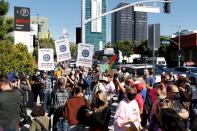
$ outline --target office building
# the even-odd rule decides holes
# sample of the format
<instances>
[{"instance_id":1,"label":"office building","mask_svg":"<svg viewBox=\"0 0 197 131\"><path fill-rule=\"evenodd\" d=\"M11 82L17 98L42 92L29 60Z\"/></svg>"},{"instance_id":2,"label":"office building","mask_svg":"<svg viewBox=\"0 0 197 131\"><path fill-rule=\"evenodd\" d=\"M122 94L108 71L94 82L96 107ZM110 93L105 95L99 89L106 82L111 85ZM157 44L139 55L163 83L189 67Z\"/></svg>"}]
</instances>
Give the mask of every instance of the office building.
<instances>
[{"instance_id":1,"label":"office building","mask_svg":"<svg viewBox=\"0 0 197 131\"><path fill-rule=\"evenodd\" d=\"M38 28L38 32L39 36L38 34L39 39L45 38L49 38L50 36L49 30L48 27L48 18L46 17L36 16L32 16L31 19L31 24L38 24L39 25Z\"/></svg>"},{"instance_id":2,"label":"office building","mask_svg":"<svg viewBox=\"0 0 197 131\"><path fill-rule=\"evenodd\" d=\"M106 25L107 25L106 21L106 17L102 17L102 18L97 19L86 24L86 33L85 37L86 41L85 41L86 43L94 45L94 51L97 51L102 49L106 43ZM86 0L86 19L92 18L97 16L101 14L106 12L107 6L107 0Z\"/></svg>"},{"instance_id":3,"label":"office building","mask_svg":"<svg viewBox=\"0 0 197 131\"><path fill-rule=\"evenodd\" d=\"M111 42L114 43L118 41L126 40L133 41L142 41L147 40L147 13L143 12L135 12L133 7L129 7L129 8L124 9L113 14L112 15L112 19L111 38ZM129 4L127 3L120 3L116 8L117 8L124 6Z\"/></svg>"}]
</instances>

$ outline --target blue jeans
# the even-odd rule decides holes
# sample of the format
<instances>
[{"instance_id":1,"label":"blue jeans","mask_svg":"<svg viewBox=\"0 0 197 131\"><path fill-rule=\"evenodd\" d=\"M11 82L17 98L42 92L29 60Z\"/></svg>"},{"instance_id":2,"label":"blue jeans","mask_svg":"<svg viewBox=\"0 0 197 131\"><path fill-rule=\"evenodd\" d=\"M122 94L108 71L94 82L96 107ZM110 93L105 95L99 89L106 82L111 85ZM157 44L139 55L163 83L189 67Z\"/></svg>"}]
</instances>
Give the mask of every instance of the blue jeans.
<instances>
[{"instance_id":1,"label":"blue jeans","mask_svg":"<svg viewBox=\"0 0 197 131\"><path fill-rule=\"evenodd\" d=\"M71 131L69 129L69 125L67 120L66 120L62 117L61 116L56 124L55 129L56 127L57 131Z\"/></svg>"},{"instance_id":2,"label":"blue jeans","mask_svg":"<svg viewBox=\"0 0 197 131\"><path fill-rule=\"evenodd\" d=\"M53 92L49 89L47 89L43 91L43 93L44 101L43 99L44 110L46 111L50 110L48 108L48 103L51 99L51 92Z\"/></svg>"},{"instance_id":3,"label":"blue jeans","mask_svg":"<svg viewBox=\"0 0 197 131\"><path fill-rule=\"evenodd\" d=\"M69 129L69 131L85 131L86 127L83 125L79 124L79 125L70 126Z\"/></svg>"}]
</instances>

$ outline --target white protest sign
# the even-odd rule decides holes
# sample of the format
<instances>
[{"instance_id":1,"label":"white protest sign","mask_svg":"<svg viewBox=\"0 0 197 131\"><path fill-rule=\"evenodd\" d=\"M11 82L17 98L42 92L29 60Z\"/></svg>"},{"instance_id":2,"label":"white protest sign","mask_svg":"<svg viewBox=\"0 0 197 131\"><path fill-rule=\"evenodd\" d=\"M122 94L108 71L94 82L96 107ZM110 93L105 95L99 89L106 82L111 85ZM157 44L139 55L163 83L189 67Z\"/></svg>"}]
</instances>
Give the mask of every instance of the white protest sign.
<instances>
[{"instance_id":1,"label":"white protest sign","mask_svg":"<svg viewBox=\"0 0 197 131\"><path fill-rule=\"evenodd\" d=\"M49 70L49 71L54 69L54 58L53 49L49 49L43 48L44 49L39 49L38 52L38 69L41 70Z\"/></svg>"},{"instance_id":2,"label":"white protest sign","mask_svg":"<svg viewBox=\"0 0 197 131\"><path fill-rule=\"evenodd\" d=\"M57 62L59 62L71 59L70 47L68 41L65 39L62 39L55 41L56 52L57 56Z\"/></svg>"},{"instance_id":3,"label":"white protest sign","mask_svg":"<svg viewBox=\"0 0 197 131\"><path fill-rule=\"evenodd\" d=\"M79 44L78 47L78 53L76 65L77 66L91 67L92 66L92 62L93 54L94 47L93 45L85 44Z\"/></svg>"}]
</instances>

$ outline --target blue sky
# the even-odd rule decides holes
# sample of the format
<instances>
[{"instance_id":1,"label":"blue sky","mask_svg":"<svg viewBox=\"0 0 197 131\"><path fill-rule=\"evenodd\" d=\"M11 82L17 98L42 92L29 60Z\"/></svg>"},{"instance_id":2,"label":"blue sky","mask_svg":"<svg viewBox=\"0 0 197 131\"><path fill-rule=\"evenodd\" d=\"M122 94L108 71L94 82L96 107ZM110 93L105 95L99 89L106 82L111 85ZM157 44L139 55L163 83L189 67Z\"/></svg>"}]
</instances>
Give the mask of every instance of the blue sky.
<instances>
[{"instance_id":1,"label":"blue sky","mask_svg":"<svg viewBox=\"0 0 197 131\"><path fill-rule=\"evenodd\" d=\"M60 36L62 35L62 30L63 28L67 28L69 33L69 37L70 41L75 41L75 27L80 26L81 14L81 0L8 0L10 4L10 9L8 15L13 15L14 11L13 10L14 6L19 6L30 7L31 9L31 15L34 16L37 14L48 17L49 29L52 34L53 38L56 39ZM159 14L155 14L149 13L148 16L148 22L149 24L156 23L160 23L161 25L161 35L170 35L178 30L178 25L180 25L182 30L183 29L192 29L197 30L197 13L196 15L197 9L197 0L172 0L173 2L171 5L171 14L164 14L162 11L163 11L162 4L157 5L161 7L161 13ZM124 3L128 2L129 3L139 1L141 0L108 0L108 11L113 9L115 7L120 3ZM108 25L107 30L107 40L110 41L111 39L111 23L110 16L108 16L107 25Z\"/></svg>"}]
</instances>

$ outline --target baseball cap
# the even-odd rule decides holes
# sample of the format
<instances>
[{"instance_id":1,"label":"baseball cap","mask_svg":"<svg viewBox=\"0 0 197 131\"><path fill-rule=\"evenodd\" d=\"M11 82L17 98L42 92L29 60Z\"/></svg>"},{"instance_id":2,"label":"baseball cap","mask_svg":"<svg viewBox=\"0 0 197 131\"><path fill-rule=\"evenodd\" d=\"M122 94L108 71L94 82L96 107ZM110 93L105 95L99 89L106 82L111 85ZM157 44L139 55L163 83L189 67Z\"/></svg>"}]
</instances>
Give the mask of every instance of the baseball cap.
<instances>
[{"instance_id":1,"label":"baseball cap","mask_svg":"<svg viewBox=\"0 0 197 131\"><path fill-rule=\"evenodd\" d=\"M137 90L141 91L143 89L144 85L140 82L134 82L134 84Z\"/></svg>"}]
</instances>

